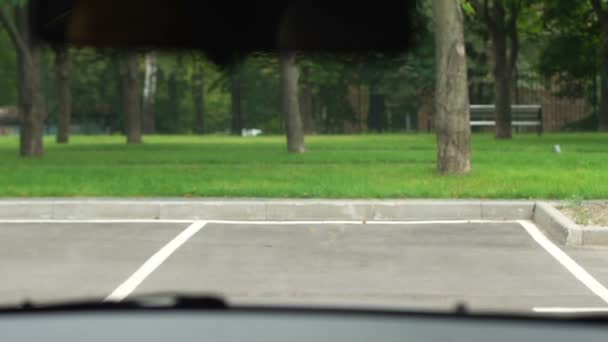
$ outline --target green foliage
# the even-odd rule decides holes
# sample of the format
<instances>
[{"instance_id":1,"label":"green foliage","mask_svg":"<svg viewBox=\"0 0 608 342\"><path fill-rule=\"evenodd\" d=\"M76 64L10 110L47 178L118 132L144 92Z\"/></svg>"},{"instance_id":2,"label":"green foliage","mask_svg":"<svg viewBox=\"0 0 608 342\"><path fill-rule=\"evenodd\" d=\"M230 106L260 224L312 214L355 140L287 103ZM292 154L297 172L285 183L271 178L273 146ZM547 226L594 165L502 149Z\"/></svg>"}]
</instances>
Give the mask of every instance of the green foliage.
<instances>
[{"instance_id":1,"label":"green foliage","mask_svg":"<svg viewBox=\"0 0 608 342\"><path fill-rule=\"evenodd\" d=\"M16 82L17 78L16 67L17 69L16 60L16 52L9 38L4 30L0 29L0 106L7 106L16 105L17 101L17 86Z\"/></svg>"},{"instance_id":2,"label":"green foliage","mask_svg":"<svg viewBox=\"0 0 608 342\"><path fill-rule=\"evenodd\" d=\"M283 130L280 120L283 115L281 92L280 87L278 59L276 55L258 53L246 59L242 66L242 108L244 115L244 127L249 128L259 128L268 133L281 134Z\"/></svg>"},{"instance_id":3,"label":"green foliage","mask_svg":"<svg viewBox=\"0 0 608 342\"><path fill-rule=\"evenodd\" d=\"M388 130L402 129L406 114L415 116L422 102L431 100L435 82L434 43L430 14L430 1L419 1L417 7L415 47L406 53L398 54L374 53L343 55L317 53L298 54L297 63L310 71L306 84L312 91L313 115L318 133L343 133L346 121L355 125L362 119L358 116L369 111L369 98L365 98L357 104L353 103L355 90L361 90L361 94L368 95L370 88L382 95L391 117ZM597 67L598 47L601 41L597 20L588 1L549 0L543 1L523 1L519 18L520 54L517 71L522 74L537 70L548 80L559 85L562 95L574 97L585 96L591 98ZM196 52L158 53L158 87L156 105L157 132L165 134L189 133L193 131L195 119L191 81L195 63L202 63L204 78L204 99L206 132L226 132L231 123L230 70L220 70ZM110 128L112 132L123 131L122 98L120 76L115 52L110 50L72 49L74 63L71 85L73 96L73 123L83 125L99 125ZM258 53L247 57L240 66L242 74L242 106L244 127L260 128L267 134L284 133L284 115L282 107L278 60L276 54ZM480 82L491 87L491 57L488 32L474 4L480 1L461 0L465 17L465 36L467 48L470 84ZM15 105L17 101L16 84L16 52L4 30L0 29L0 105ZM44 53L43 74L44 89L49 111L48 123L54 123L57 109L54 81L53 54L47 49ZM0 4L6 7L25 4L25 0L0 0ZM144 66L142 62L140 73L143 88ZM506 4L513 0L500 0Z\"/></svg>"},{"instance_id":4,"label":"green foliage","mask_svg":"<svg viewBox=\"0 0 608 342\"><path fill-rule=\"evenodd\" d=\"M467 0L461 0L461 6L463 11L466 15L473 16L477 13L476 12L472 4Z\"/></svg>"},{"instance_id":5,"label":"green foliage","mask_svg":"<svg viewBox=\"0 0 608 342\"><path fill-rule=\"evenodd\" d=\"M578 97L592 94L594 90L594 78L597 72L598 48L601 43L601 30L588 0L576 2L561 0L553 0L545 4L543 16L543 24L548 36L542 49L537 67L540 73L547 79L551 79L559 85L561 90L559 94L568 97Z\"/></svg>"},{"instance_id":6,"label":"green foliage","mask_svg":"<svg viewBox=\"0 0 608 342\"><path fill-rule=\"evenodd\" d=\"M2 0L1 2L0 0L0 5L21 6L22 6L26 4L27 2L27 0Z\"/></svg>"},{"instance_id":7,"label":"green foliage","mask_svg":"<svg viewBox=\"0 0 608 342\"><path fill-rule=\"evenodd\" d=\"M70 49L73 62L72 72L70 82L72 94L73 118L74 123L84 125L96 123L108 128L112 131L123 131L123 115L120 75L116 51L106 50L97 50L96 49Z\"/></svg>"}]
</instances>

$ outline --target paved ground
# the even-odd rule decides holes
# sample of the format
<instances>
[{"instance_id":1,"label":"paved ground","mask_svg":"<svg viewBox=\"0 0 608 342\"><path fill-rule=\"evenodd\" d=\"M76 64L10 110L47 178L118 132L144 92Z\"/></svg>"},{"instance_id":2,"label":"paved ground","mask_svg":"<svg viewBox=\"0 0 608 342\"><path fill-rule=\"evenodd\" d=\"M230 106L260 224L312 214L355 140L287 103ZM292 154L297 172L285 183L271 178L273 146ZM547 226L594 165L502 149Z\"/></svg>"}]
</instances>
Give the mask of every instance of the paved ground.
<instances>
[{"instance_id":1,"label":"paved ground","mask_svg":"<svg viewBox=\"0 0 608 342\"><path fill-rule=\"evenodd\" d=\"M224 294L232 303L391 306L414 308L450 308L462 301L474 310L521 310L529 312L534 308L608 308L601 294L608 282L608 249L558 247L599 282L594 294L581 273L573 274L564 262L534 240L528 231L517 222L364 224L207 223L192 230L190 222L94 223L87 222L39 223L0 223L0 304L13 304L26 298L36 301L51 301L79 298L104 298L115 291L133 295L164 291L209 292ZM142 271L140 267L156 253L156 257Z\"/></svg>"}]
</instances>

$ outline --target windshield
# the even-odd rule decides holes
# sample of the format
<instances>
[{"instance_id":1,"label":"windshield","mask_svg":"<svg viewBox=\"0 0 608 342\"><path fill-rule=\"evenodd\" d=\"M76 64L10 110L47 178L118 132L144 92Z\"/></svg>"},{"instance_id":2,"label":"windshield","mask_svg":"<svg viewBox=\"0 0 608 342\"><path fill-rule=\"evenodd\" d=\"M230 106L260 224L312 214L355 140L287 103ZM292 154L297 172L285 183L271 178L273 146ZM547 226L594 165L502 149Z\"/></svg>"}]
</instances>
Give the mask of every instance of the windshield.
<instances>
[{"instance_id":1,"label":"windshield","mask_svg":"<svg viewBox=\"0 0 608 342\"><path fill-rule=\"evenodd\" d=\"M79 299L122 301L138 295L161 293L216 294L235 304L298 305L451 310L462 304L469 310L537 314L579 314L608 311L608 133L608 3L604 1L518 1L428 0L412 5L410 45L402 51L344 51L296 49L283 41L307 39L302 20L282 20L290 35L281 36L278 50L260 49L234 59L200 49L169 50L153 46L125 48L40 42L31 32L30 1L0 1L0 271L0 306L28 302L47 303ZM60 18L74 18L64 38L78 41L92 30L114 38L114 25L90 24L92 19L74 9ZM329 40L338 34L329 29L333 17L318 15ZM366 39L365 18L359 18L356 34Z\"/></svg>"}]
</instances>

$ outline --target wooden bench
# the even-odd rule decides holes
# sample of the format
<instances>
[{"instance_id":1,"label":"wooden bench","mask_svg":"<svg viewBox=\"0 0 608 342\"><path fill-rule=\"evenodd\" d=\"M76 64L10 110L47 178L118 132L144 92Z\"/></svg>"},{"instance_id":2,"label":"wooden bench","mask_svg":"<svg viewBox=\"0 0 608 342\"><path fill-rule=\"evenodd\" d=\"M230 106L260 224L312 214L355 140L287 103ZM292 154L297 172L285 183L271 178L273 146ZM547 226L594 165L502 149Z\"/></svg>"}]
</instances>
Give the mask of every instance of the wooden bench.
<instances>
[{"instance_id":1,"label":"wooden bench","mask_svg":"<svg viewBox=\"0 0 608 342\"><path fill-rule=\"evenodd\" d=\"M511 105L511 112L512 126L517 127L537 127L537 131L540 136L543 130L542 105ZM485 126L496 126L495 115L495 105L470 105L470 125L474 127Z\"/></svg>"}]
</instances>

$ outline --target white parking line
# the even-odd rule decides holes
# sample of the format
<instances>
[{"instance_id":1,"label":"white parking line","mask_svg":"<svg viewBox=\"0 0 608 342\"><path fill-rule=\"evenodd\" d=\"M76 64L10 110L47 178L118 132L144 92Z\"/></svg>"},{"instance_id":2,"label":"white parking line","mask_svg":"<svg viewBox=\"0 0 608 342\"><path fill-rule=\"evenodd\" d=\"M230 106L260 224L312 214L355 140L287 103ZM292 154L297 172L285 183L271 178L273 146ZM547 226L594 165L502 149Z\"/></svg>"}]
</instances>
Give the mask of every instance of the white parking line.
<instances>
[{"instance_id":1,"label":"white parking line","mask_svg":"<svg viewBox=\"0 0 608 342\"><path fill-rule=\"evenodd\" d=\"M583 307L579 308L557 307L536 307L531 310L537 313L603 313L608 312L608 308L604 307Z\"/></svg>"},{"instance_id":2,"label":"white parking line","mask_svg":"<svg viewBox=\"0 0 608 342\"><path fill-rule=\"evenodd\" d=\"M293 225L316 224L351 224L356 225L367 224L386 225L441 224L488 223L520 223L516 220L430 220L407 221L349 220L302 220L298 221L264 220L203 220L207 223L228 224L274 225ZM6 219L0 220L0 224L4 223L9 224L62 223L191 223L196 220L192 219L188 220L168 219Z\"/></svg>"},{"instance_id":3,"label":"white parking line","mask_svg":"<svg viewBox=\"0 0 608 342\"><path fill-rule=\"evenodd\" d=\"M6 223L7 224L25 224L48 223L191 223L197 220L189 219L191 220L177 219L168 219L164 220L156 219L1 219L0 224Z\"/></svg>"},{"instance_id":4,"label":"white parking line","mask_svg":"<svg viewBox=\"0 0 608 342\"><path fill-rule=\"evenodd\" d=\"M105 299L105 301L121 301L134 291L142 282L174 252L190 238L203 228L207 222L203 221L196 221L189 226L154 254L138 269L125 281L119 286L109 295Z\"/></svg>"},{"instance_id":5,"label":"white parking line","mask_svg":"<svg viewBox=\"0 0 608 342\"><path fill-rule=\"evenodd\" d=\"M369 220L371 221L363 220L312 220L290 221L282 221L278 220L268 221L256 220L258 221L234 220L208 220L209 223L226 224L232 224L245 225L249 224L254 225L262 225L266 224L271 225L293 225L316 224L349 224L360 225L365 224L388 225L405 225L440 224L453 224L476 223L517 223L518 221L479 220L430 220L408 221L385 221Z\"/></svg>"},{"instance_id":6,"label":"white parking line","mask_svg":"<svg viewBox=\"0 0 608 342\"><path fill-rule=\"evenodd\" d=\"M576 278L590 290L605 302L608 303L608 289L599 282L581 266L546 237L538 228L535 224L530 221L521 220L519 222L524 229L530 234L533 239L551 255Z\"/></svg>"}]
</instances>

